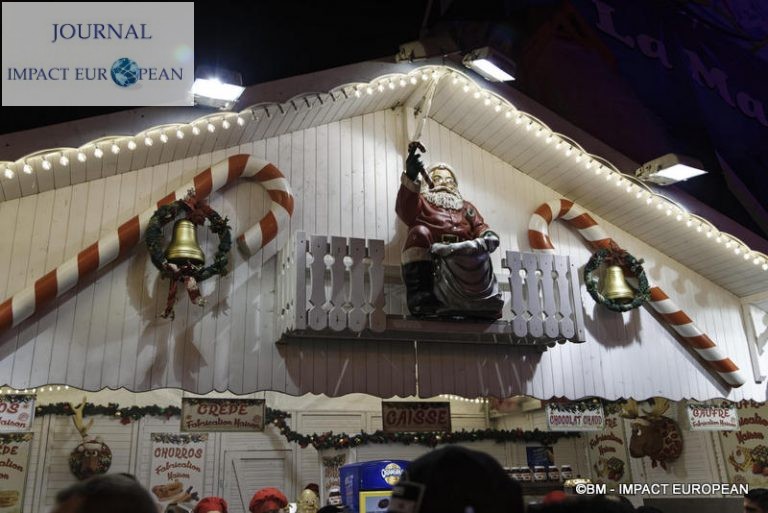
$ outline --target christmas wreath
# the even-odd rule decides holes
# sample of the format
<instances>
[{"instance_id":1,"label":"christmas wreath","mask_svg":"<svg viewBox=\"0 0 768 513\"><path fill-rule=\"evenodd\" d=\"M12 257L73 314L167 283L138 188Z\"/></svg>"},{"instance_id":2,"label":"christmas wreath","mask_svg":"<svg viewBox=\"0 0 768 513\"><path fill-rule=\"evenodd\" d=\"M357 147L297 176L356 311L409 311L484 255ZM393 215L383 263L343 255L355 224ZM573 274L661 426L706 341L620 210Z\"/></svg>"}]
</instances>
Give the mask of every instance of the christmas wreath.
<instances>
[{"instance_id":1,"label":"christmas wreath","mask_svg":"<svg viewBox=\"0 0 768 513\"><path fill-rule=\"evenodd\" d=\"M183 282L192 301L202 307L206 302L201 296L197 284L215 275L223 276L227 274L228 256L232 245L231 232L227 217L223 218L204 201L196 199L194 191L190 190L185 198L159 207L150 218L146 232L145 240L152 263L160 271L162 276L171 280L166 308L161 317L174 319L173 306L176 302L177 282ZM208 266L196 265L189 263L178 265L167 260L165 256L163 227L182 214L195 225L203 225L207 219L210 231L218 235L219 243L212 263Z\"/></svg>"},{"instance_id":2,"label":"christmas wreath","mask_svg":"<svg viewBox=\"0 0 768 513\"><path fill-rule=\"evenodd\" d=\"M643 262L617 246L613 246L609 248L602 248L593 254L584 269L584 278L587 290L596 302L613 311L622 312L634 309L640 306L650 298L650 287L644 270L642 266ZM637 279L638 285L635 289L633 300L629 302L623 302L610 299L603 296L597 288L598 280L594 273L604 263L608 265L617 265L631 273Z\"/></svg>"}]
</instances>

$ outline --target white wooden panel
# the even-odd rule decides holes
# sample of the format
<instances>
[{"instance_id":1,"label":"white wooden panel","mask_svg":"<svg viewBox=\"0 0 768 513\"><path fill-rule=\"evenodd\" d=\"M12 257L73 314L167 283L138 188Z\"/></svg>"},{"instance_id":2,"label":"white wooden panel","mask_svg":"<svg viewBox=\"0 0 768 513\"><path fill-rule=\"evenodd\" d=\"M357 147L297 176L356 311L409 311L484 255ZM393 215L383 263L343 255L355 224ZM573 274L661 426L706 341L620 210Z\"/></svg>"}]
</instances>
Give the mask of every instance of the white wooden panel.
<instances>
[{"instance_id":1,"label":"white wooden panel","mask_svg":"<svg viewBox=\"0 0 768 513\"><path fill-rule=\"evenodd\" d=\"M353 345L331 340L310 346L275 346L274 303L276 248L294 231L303 229L320 234L385 239L385 264L397 265L405 227L393 215L406 138L401 112L385 111L364 115L231 148L140 169L1 204L0 233L14 244L0 246L0 288L8 297L131 216L138 213L212 163L238 151L251 152L276 164L291 182L297 205L289 229L248 261L233 250L230 276L203 284L210 303L202 309L181 298L174 321L160 319L168 284L159 279L142 246L55 302L49 309L3 337L0 380L21 389L56 382L89 387L126 386L135 390L175 385L199 392L227 388L239 392L268 389L299 392L310 390L337 394L364 390L386 396L413 393L415 356L412 348L402 344ZM678 340L645 309L621 315L598 308L582 288L587 334L586 344L560 346L541 354L524 354L506 347L419 346L420 392L426 396L450 392L467 396L529 394L539 397L600 395L605 397L638 396L764 398L766 391L749 383L736 391L724 390ZM500 235L503 249L527 250L527 217L541 203L559 194L436 122L428 120L424 134L428 162L447 161L457 168L462 191ZM634 254L645 259L647 271L744 370L750 366L737 298L597 215L597 219L616 240ZM270 204L260 186L244 184L213 195L211 204L231 219L236 234L262 217ZM591 255L583 241L567 227L556 221L550 231L557 251L581 266ZM541 157L541 151L529 151L521 158L552 173L577 169L566 161ZM215 134L186 135L191 153L214 147L223 129L219 122ZM161 161L159 140L151 148L121 149L117 167L123 154L151 162ZM534 149L543 143L524 131L516 135ZM202 229L199 237L207 252L216 239ZM401 304L388 291L388 307L401 311ZM382 99L364 98L346 101L373 104ZM498 267L501 251L492 258ZM590 189L587 181L578 190Z\"/></svg>"}]
</instances>

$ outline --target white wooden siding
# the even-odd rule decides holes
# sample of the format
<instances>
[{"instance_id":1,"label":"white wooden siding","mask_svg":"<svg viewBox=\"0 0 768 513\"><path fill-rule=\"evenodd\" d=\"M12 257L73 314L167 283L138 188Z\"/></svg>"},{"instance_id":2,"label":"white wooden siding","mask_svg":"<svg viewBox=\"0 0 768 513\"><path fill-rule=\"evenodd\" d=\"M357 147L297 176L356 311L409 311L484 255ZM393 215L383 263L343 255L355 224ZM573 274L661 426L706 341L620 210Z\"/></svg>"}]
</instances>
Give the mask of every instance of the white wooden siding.
<instances>
[{"instance_id":1,"label":"white wooden siding","mask_svg":"<svg viewBox=\"0 0 768 513\"><path fill-rule=\"evenodd\" d=\"M293 231L385 239L387 265L397 265L405 229L393 212L406 143L402 110L385 110L174 161L155 155L158 144L149 149L148 167L0 203L0 234L12 244L0 244L0 297L9 296L114 228L124 218L144 209L207 166L235 153L250 153L276 164L291 182L297 204L289 229L247 262L233 249L230 275L202 284L209 303L201 309L181 295L174 322L158 318L166 299L168 282L159 279L142 245L0 339L0 380L18 389L59 383L94 390L107 386L141 390L175 386L198 393L228 389L238 394L269 389L294 394L310 392L337 395L360 391L383 397L414 395L416 352L411 344L331 341L275 345L275 253ZM620 315L598 307L582 288L588 342L558 346L542 354L521 352L507 347L422 344L418 347L419 395L426 397L447 393L471 397L525 394L540 398L598 396L607 398L664 396L672 399L724 397L766 400L766 388L750 383L737 390L724 389L647 308ZM527 218L539 204L560 196L556 192L431 119L423 133L427 162L446 161L455 166L463 195L476 204L491 227L501 235L502 249L527 250ZM749 371L750 362L738 298L596 215L609 234L634 255L644 258L647 272L743 370ZM261 218L270 203L259 185L244 183L212 196L212 206L231 219L235 235ZM557 251L581 266L591 254L577 234L556 221L550 231ZM389 312L401 312L403 287L388 287ZM201 229L199 239L208 255L214 252L215 237ZM498 272L501 251L492 255Z\"/></svg>"}]
</instances>

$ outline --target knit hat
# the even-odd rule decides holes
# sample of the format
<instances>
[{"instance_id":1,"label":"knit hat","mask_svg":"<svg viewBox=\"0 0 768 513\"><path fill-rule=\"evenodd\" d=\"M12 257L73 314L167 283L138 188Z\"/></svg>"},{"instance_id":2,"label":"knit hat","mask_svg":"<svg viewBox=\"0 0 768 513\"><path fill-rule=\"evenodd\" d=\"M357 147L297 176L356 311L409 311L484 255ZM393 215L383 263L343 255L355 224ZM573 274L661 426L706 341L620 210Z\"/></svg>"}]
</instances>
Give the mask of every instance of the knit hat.
<instances>
[{"instance_id":1,"label":"knit hat","mask_svg":"<svg viewBox=\"0 0 768 513\"><path fill-rule=\"evenodd\" d=\"M223 498L211 496L203 498L198 502L193 511L193 513L206 513L215 512L228 513L227 502Z\"/></svg>"},{"instance_id":2,"label":"knit hat","mask_svg":"<svg viewBox=\"0 0 768 513\"><path fill-rule=\"evenodd\" d=\"M498 462L490 455L458 446L447 447L430 452L412 462L404 473L400 481L394 488L388 513L404 513L408 511L415 513L466 513L470 511L474 513L522 513L524 509L520 485L510 478Z\"/></svg>"},{"instance_id":3,"label":"knit hat","mask_svg":"<svg viewBox=\"0 0 768 513\"><path fill-rule=\"evenodd\" d=\"M320 496L320 492L319 485L316 483L310 483L305 486L305 489L309 489L313 491L318 497Z\"/></svg>"},{"instance_id":4,"label":"knit hat","mask_svg":"<svg viewBox=\"0 0 768 513\"><path fill-rule=\"evenodd\" d=\"M256 492L252 498L249 505L249 511L252 513L264 513L271 510L278 510L288 506L288 501L285 495L279 490L277 488L267 487Z\"/></svg>"}]
</instances>

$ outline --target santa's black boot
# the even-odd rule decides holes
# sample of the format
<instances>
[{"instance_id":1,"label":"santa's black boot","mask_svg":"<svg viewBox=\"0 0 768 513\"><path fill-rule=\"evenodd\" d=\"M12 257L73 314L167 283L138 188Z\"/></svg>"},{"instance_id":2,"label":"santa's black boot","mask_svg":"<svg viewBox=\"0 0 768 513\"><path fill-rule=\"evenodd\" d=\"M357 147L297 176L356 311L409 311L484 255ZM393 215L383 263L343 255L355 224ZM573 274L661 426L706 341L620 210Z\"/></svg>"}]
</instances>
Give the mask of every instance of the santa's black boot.
<instances>
[{"instance_id":1,"label":"santa's black boot","mask_svg":"<svg viewBox=\"0 0 768 513\"><path fill-rule=\"evenodd\" d=\"M434 294L434 267L432 261L415 261L417 262L405 263L401 265L403 280L406 287L408 309L413 316L424 316L434 314L440 304Z\"/></svg>"}]
</instances>

